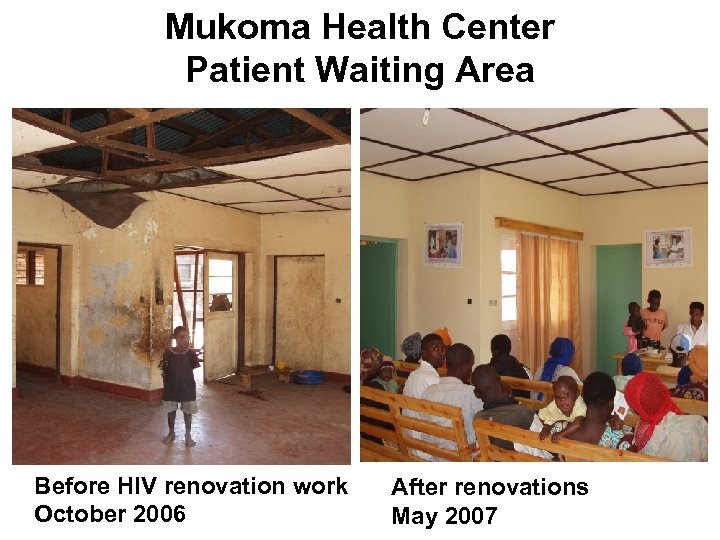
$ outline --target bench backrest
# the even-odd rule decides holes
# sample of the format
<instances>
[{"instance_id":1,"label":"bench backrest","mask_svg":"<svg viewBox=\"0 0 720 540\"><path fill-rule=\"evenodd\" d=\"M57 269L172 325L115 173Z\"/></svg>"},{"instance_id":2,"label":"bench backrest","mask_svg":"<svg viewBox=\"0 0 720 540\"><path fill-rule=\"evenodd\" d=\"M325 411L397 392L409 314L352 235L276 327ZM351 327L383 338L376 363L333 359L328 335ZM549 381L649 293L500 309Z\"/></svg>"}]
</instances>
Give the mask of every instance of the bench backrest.
<instances>
[{"instance_id":1,"label":"bench backrest","mask_svg":"<svg viewBox=\"0 0 720 540\"><path fill-rule=\"evenodd\" d=\"M449 461L471 461L475 445L468 442L461 409L457 407L405 396L363 386L361 390L361 460L366 461L425 461L418 452ZM423 415L423 418L412 418L401 413L404 409ZM408 430L416 432L414 437ZM381 421L384 425L378 426Z\"/></svg>"},{"instance_id":2,"label":"bench backrest","mask_svg":"<svg viewBox=\"0 0 720 540\"><path fill-rule=\"evenodd\" d=\"M398 360L394 360L395 374L394 378L400 386L404 385L410 373L419 367L419 363L407 362ZM447 371L445 367L441 366L438 370L438 372L441 377L446 376Z\"/></svg>"},{"instance_id":3,"label":"bench backrest","mask_svg":"<svg viewBox=\"0 0 720 540\"><path fill-rule=\"evenodd\" d=\"M477 440L474 461L490 461L521 462L548 461L550 460L526 454L515 450L509 450L492 443L489 437L495 437L499 439L521 444L564 456L569 461L668 461L664 459L637 453L621 450L601 447L596 445L565 439L553 444L549 436L543 442L539 440L538 433L523 429L482 419L475 419L473 424Z\"/></svg>"}]
</instances>

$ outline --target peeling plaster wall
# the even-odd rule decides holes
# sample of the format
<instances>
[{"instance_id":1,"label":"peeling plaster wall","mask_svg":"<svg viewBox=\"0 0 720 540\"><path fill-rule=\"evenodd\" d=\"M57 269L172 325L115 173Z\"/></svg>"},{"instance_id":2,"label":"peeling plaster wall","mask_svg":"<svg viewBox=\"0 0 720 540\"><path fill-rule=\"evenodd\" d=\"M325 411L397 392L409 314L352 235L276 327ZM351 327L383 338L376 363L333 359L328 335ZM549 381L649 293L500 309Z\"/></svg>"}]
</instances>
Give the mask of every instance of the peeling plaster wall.
<instances>
[{"instance_id":1,"label":"peeling plaster wall","mask_svg":"<svg viewBox=\"0 0 720 540\"><path fill-rule=\"evenodd\" d=\"M57 250L51 249L45 249L40 252L44 255L45 273L44 285L19 285L15 286L16 298L16 361L44 367L55 369L56 358L55 331L55 320L57 293L56 273L57 269Z\"/></svg>"},{"instance_id":2,"label":"peeling plaster wall","mask_svg":"<svg viewBox=\"0 0 720 540\"><path fill-rule=\"evenodd\" d=\"M78 249L81 230L90 223L88 219L56 197L48 193L26 191L13 189L12 194L13 212L12 232L13 248L12 259L14 264L18 242L28 242L63 245L62 273L64 277L61 285L63 302L61 322L61 374L70 376L78 374L78 339L79 279ZM12 369L12 383L14 388L16 381L15 363L16 353L16 297L15 276L12 272L12 297L13 329L12 352L13 356Z\"/></svg>"},{"instance_id":3,"label":"peeling plaster wall","mask_svg":"<svg viewBox=\"0 0 720 540\"><path fill-rule=\"evenodd\" d=\"M142 193L147 201L136 209L127 221L114 230L100 227L56 197L47 193L13 190L13 244L16 251L18 241L63 245L63 315L61 333L62 375L85 377L148 390L159 388L163 385L156 364L171 338L174 249L175 245L187 245L246 254L245 303L245 357L248 364L266 363L265 337L272 329L266 327L266 300L272 297L272 287L267 291L267 276L272 281L272 266L268 275L264 262L270 254L326 254L326 302L329 324L323 358L323 369L349 374L350 318L350 212L265 216L228 209L163 193ZM13 275L13 322L15 326L15 288ZM16 354L16 342L13 338L13 360ZM13 361L13 386L15 382L15 365ZM262 241L269 243L261 252Z\"/></svg>"},{"instance_id":4,"label":"peeling plaster wall","mask_svg":"<svg viewBox=\"0 0 720 540\"><path fill-rule=\"evenodd\" d=\"M350 338L350 274L351 270L350 249L350 211L334 212L315 212L282 214L262 216L262 272L266 277L262 303L261 318L265 322L263 340L265 358L270 360L272 351L272 323L273 291L272 287L273 257L277 255L325 255L325 277L324 308L325 320L323 336L322 370L350 375L352 358Z\"/></svg>"}]
</instances>

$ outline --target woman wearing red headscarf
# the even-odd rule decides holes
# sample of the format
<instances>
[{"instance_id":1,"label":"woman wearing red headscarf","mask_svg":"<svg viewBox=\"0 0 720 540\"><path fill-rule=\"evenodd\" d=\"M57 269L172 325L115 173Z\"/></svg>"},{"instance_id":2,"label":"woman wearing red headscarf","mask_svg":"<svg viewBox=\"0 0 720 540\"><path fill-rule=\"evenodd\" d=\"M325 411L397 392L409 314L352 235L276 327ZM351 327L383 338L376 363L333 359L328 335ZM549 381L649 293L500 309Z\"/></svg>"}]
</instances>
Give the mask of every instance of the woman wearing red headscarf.
<instances>
[{"instance_id":1,"label":"woman wearing red headscarf","mask_svg":"<svg viewBox=\"0 0 720 540\"><path fill-rule=\"evenodd\" d=\"M708 453L707 432L707 423L703 417L694 415L683 415L672 399L668 389L658 377L649 372L641 372L630 380L625 388L625 398L632 409L639 415L641 420L635 428L635 444L639 452L678 461L707 461Z\"/></svg>"}]
</instances>

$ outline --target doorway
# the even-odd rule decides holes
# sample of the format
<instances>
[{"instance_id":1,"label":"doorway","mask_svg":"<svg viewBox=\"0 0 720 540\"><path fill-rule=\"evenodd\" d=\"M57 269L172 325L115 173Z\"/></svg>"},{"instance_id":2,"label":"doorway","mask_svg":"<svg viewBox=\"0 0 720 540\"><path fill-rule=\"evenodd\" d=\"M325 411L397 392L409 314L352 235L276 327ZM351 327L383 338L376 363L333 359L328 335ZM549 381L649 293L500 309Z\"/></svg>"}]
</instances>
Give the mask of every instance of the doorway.
<instances>
[{"instance_id":1,"label":"doorway","mask_svg":"<svg viewBox=\"0 0 720 540\"><path fill-rule=\"evenodd\" d=\"M375 347L394 358L398 348L396 324L397 318L397 284L398 240L362 238L360 252L360 348Z\"/></svg>"},{"instance_id":2,"label":"doorway","mask_svg":"<svg viewBox=\"0 0 720 540\"><path fill-rule=\"evenodd\" d=\"M642 305L642 244L629 244L627 245L596 246L596 369L612 375L617 374L617 363L609 357L614 353L623 353L627 347L627 338L622 333L622 328L629 315L627 306L629 302L636 301Z\"/></svg>"},{"instance_id":3,"label":"doorway","mask_svg":"<svg viewBox=\"0 0 720 540\"><path fill-rule=\"evenodd\" d=\"M16 320L16 364L31 370L53 375L60 381L61 353L60 343L61 285L62 247L58 245L19 243L17 249L15 275L16 308L15 312Z\"/></svg>"},{"instance_id":4,"label":"doorway","mask_svg":"<svg viewBox=\"0 0 720 540\"><path fill-rule=\"evenodd\" d=\"M280 361L295 368L317 370L323 370L325 259L324 255L310 255L308 256L275 256L274 261L275 282L274 291L274 318L273 363Z\"/></svg>"},{"instance_id":5,"label":"doorway","mask_svg":"<svg viewBox=\"0 0 720 540\"><path fill-rule=\"evenodd\" d=\"M182 325L188 328L192 345L197 350L202 361L202 377L204 381L216 380L235 373L244 363L244 254L222 252L200 249L189 249L184 247L175 249L175 279L173 307L173 327Z\"/></svg>"}]
</instances>

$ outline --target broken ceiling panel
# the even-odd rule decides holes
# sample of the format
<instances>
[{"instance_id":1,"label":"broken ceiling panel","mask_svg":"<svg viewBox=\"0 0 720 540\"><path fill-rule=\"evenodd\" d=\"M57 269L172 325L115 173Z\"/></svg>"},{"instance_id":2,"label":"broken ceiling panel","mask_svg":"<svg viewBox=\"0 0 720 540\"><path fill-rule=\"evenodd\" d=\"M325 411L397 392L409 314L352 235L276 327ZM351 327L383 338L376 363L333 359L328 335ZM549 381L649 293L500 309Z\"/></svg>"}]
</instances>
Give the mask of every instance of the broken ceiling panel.
<instances>
[{"instance_id":1,"label":"broken ceiling panel","mask_svg":"<svg viewBox=\"0 0 720 540\"><path fill-rule=\"evenodd\" d=\"M343 150L322 156L286 162L283 168L289 176L350 169L349 145L351 130L349 109L101 109L34 108L30 109L13 109L13 159L14 175L24 175L24 179L13 179L14 187L20 189L48 189L71 204L79 204L92 214L93 203L88 202L96 195L107 202L110 193L125 194L182 188L180 195L195 198L193 190L227 184L228 195L219 203L233 209L243 202L272 202L290 197L306 204L301 208L315 208L320 211L335 210L330 206L313 204L311 199L319 195L309 186L289 195L282 189L269 189L256 181L277 176L276 160L300 153L308 155L335 147ZM246 181L267 193L267 199L244 198ZM223 169L240 163L252 165L250 178ZM136 199L118 197L128 209ZM106 203L98 202L97 206L102 209Z\"/></svg>"},{"instance_id":2,"label":"broken ceiling panel","mask_svg":"<svg viewBox=\"0 0 720 540\"><path fill-rule=\"evenodd\" d=\"M67 203L82 213L98 225L108 228L116 228L127 220L135 209L146 200L134 194L121 192L105 193L87 193L72 191L53 190L53 193Z\"/></svg>"}]
</instances>

